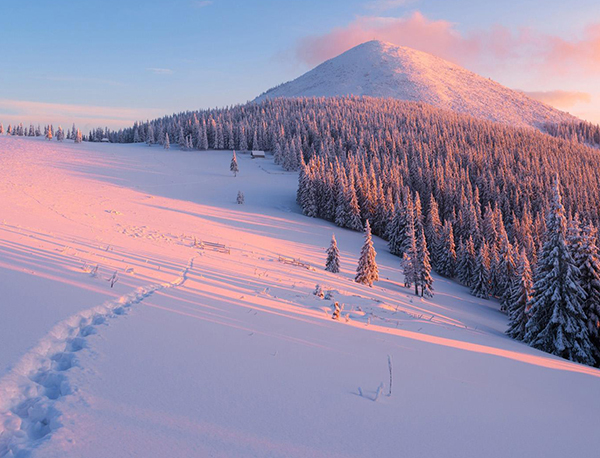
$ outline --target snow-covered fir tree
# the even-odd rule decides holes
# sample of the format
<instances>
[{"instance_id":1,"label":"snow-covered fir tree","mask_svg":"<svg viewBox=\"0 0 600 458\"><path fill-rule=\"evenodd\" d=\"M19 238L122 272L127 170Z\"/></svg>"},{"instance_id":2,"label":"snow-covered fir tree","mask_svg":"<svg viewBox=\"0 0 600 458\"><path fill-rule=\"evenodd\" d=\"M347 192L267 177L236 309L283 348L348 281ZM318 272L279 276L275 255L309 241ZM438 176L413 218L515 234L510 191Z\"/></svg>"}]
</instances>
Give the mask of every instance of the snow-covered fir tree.
<instances>
[{"instance_id":1,"label":"snow-covered fir tree","mask_svg":"<svg viewBox=\"0 0 600 458\"><path fill-rule=\"evenodd\" d=\"M164 146L163 144L164 149L170 149L170 144L169 135L167 132L165 135Z\"/></svg>"},{"instance_id":2,"label":"snow-covered fir tree","mask_svg":"<svg viewBox=\"0 0 600 458\"><path fill-rule=\"evenodd\" d=\"M446 221L440 231L437 241L437 272L442 276L450 278L454 277L456 268L456 250L452 225L449 221Z\"/></svg>"},{"instance_id":3,"label":"snow-covered fir tree","mask_svg":"<svg viewBox=\"0 0 600 458\"><path fill-rule=\"evenodd\" d=\"M333 234L329 248L327 250L327 257L325 270L334 273L338 273L340 270L340 255L339 250L337 246L337 242L334 234Z\"/></svg>"},{"instance_id":4,"label":"snow-covered fir tree","mask_svg":"<svg viewBox=\"0 0 600 458\"><path fill-rule=\"evenodd\" d=\"M48 140L52 140L53 136L52 127L50 124L49 126L47 126L45 137ZM10 125L9 128L10 130Z\"/></svg>"},{"instance_id":5,"label":"snow-covered fir tree","mask_svg":"<svg viewBox=\"0 0 600 458\"><path fill-rule=\"evenodd\" d=\"M376 261L376 252L373 246L371 228L368 219L365 226L365 241L360 254L355 281L362 284L372 287L374 281L378 281L379 279L378 267Z\"/></svg>"},{"instance_id":6,"label":"snow-covered fir tree","mask_svg":"<svg viewBox=\"0 0 600 458\"><path fill-rule=\"evenodd\" d=\"M439 207L433 195L430 198L429 209L426 220L425 231L428 246L434 258L433 268L439 272L437 263L441 247L440 246L440 239L442 231L442 225L439 213Z\"/></svg>"},{"instance_id":7,"label":"snow-covered fir tree","mask_svg":"<svg viewBox=\"0 0 600 458\"><path fill-rule=\"evenodd\" d=\"M76 133L74 138L74 142L77 143L81 143L82 141L82 135L80 130L78 129L77 128Z\"/></svg>"},{"instance_id":8,"label":"snow-covered fir tree","mask_svg":"<svg viewBox=\"0 0 600 458\"><path fill-rule=\"evenodd\" d=\"M431 271L430 254L427 245L426 239L422 225L419 225L417 229L416 239L417 251L417 255L416 276L416 281L420 289L420 296L433 297L433 280L431 276Z\"/></svg>"},{"instance_id":9,"label":"snow-covered fir tree","mask_svg":"<svg viewBox=\"0 0 600 458\"><path fill-rule=\"evenodd\" d=\"M579 269L580 275L580 285L586 294L586 298L583 304L583 310L586 320L589 336L595 350L595 358L597 363L600 363L600 265L599 254L597 244L597 229L588 222L578 231L576 229L579 222L577 218L573 220L569 232L569 248L575 263Z\"/></svg>"},{"instance_id":10,"label":"snow-covered fir tree","mask_svg":"<svg viewBox=\"0 0 600 458\"><path fill-rule=\"evenodd\" d=\"M154 128L152 124L149 124L146 134L146 142L148 146L150 146L155 143L155 139Z\"/></svg>"},{"instance_id":11,"label":"snow-covered fir tree","mask_svg":"<svg viewBox=\"0 0 600 458\"><path fill-rule=\"evenodd\" d=\"M64 132L61 126L59 124L59 126L56 133L56 140L60 142L62 142L64 139Z\"/></svg>"},{"instance_id":12,"label":"snow-covered fir tree","mask_svg":"<svg viewBox=\"0 0 600 458\"><path fill-rule=\"evenodd\" d=\"M238 191L236 200L237 204L241 205L245 203L245 199L244 195L242 191Z\"/></svg>"},{"instance_id":13,"label":"snow-covered fir tree","mask_svg":"<svg viewBox=\"0 0 600 458\"><path fill-rule=\"evenodd\" d=\"M475 265L475 270L471 286L471 295L484 299L488 299L490 294L490 261L489 250L487 242L484 240L481 245L478 252Z\"/></svg>"},{"instance_id":14,"label":"snow-covered fir tree","mask_svg":"<svg viewBox=\"0 0 600 458\"><path fill-rule=\"evenodd\" d=\"M236 155L235 151L234 149L230 165L230 170L234 175L234 177L236 177L239 170Z\"/></svg>"},{"instance_id":15,"label":"snow-covered fir tree","mask_svg":"<svg viewBox=\"0 0 600 458\"><path fill-rule=\"evenodd\" d=\"M457 273L458 281L465 286L471 287L475 275L476 267L476 253L473 238L470 234L465 243L461 240L459 245L459 249L457 253Z\"/></svg>"},{"instance_id":16,"label":"snow-covered fir tree","mask_svg":"<svg viewBox=\"0 0 600 458\"><path fill-rule=\"evenodd\" d=\"M0 123L0 135L4 134L4 127L2 123Z\"/></svg>"},{"instance_id":17,"label":"snow-covered fir tree","mask_svg":"<svg viewBox=\"0 0 600 458\"><path fill-rule=\"evenodd\" d=\"M519 258L516 274L518 280L512 287L510 299L507 305L507 310L509 318L509 327L506 333L515 340L523 340L526 332L526 325L529 318L528 314L532 290L533 289L532 274L527 254L526 249L522 248Z\"/></svg>"},{"instance_id":18,"label":"snow-covered fir tree","mask_svg":"<svg viewBox=\"0 0 600 458\"><path fill-rule=\"evenodd\" d=\"M539 349L573 361L585 364L593 364L595 351L590 339L583 307L587 295L580 285L580 272L572 257L567 244L567 222L561 194L558 176L554 183L551 207L547 217L545 242L539 254L535 272L530 314L524 339L530 345Z\"/></svg>"}]
</instances>

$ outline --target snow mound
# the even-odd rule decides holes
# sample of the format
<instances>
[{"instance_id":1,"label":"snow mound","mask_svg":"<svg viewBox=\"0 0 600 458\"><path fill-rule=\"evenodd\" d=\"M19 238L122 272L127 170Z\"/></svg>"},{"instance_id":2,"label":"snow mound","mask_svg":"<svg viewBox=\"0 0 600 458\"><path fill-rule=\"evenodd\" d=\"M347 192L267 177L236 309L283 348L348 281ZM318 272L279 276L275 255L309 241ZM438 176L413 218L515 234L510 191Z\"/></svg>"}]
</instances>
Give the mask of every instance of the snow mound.
<instances>
[{"instance_id":1,"label":"snow mound","mask_svg":"<svg viewBox=\"0 0 600 458\"><path fill-rule=\"evenodd\" d=\"M326 62L292 81L273 88L260 95L255 101L279 97L329 97L350 95L389 98L428 103L437 107L489 120L522 127L529 126L539 128L545 123L573 122L577 118L530 98L521 92L509 89L494 81L480 76L457 65L427 53L376 40L361 44Z\"/></svg>"}]
</instances>

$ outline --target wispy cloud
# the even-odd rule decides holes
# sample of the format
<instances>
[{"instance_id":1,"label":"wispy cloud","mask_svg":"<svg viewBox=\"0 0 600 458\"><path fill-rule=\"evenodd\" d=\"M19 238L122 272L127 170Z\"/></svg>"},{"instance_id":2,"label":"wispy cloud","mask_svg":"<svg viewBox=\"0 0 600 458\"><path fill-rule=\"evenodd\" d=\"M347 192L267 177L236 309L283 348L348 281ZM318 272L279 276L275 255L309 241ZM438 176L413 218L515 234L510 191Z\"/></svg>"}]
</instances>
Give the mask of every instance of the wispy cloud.
<instances>
[{"instance_id":1,"label":"wispy cloud","mask_svg":"<svg viewBox=\"0 0 600 458\"><path fill-rule=\"evenodd\" d=\"M112 80L97 78L85 77L79 76L45 75L40 76L34 76L34 78L43 80L52 81L62 82L77 83L85 83L100 84L114 86L121 86L125 85L121 82Z\"/></svg>"},{"instance_id":2,"label":"wispy cloud","mask_svg":"<svg viewBox=\"0 0 600 458\"><path fill-rule=\"evenodd\" d=\"M591 103L592 99L591 94L585 92L573 91L555 90L553 91L524 91L524 93L530 97L555 107L565 109L570 108L578 104L582 103L584 104Z\"/></svg>"},{"instance_id":3,"label":"wispy cloud","mask_svg":"<svg viewBox=\"0 0 600 458\"><path fill-rule=\"evenodd\" d=\"M365 9L381 12L391 10L417 2L419 0L373 0L368 2L363 5Z\"/></svg>"},{"instance_id":4,"label":"wispy cloud","mask_svg":"<svg viewBox=\"0 0 600 458\"><path fill-rule=\"evenodd\" d=\"M159 75L169 75L173 74L173 70L166 68L147 68L146 70L154 74Z\"/></svg>"},{"instance_id":5,"label":"wispy cloud","mask_svg":"<svg viewBox=\"0 0 600 458\"><path fill-rule=\"evenodd\" d=\"M471 64L478 68L483 64L499 67L518 62L530 69L559 74L572 74L576 72L580 76L594 76L600 72L600 23L592 24L582 31L577 39L568 39L553 35L546 34L530 28L523 28L515 30L499 25L487 29L466 33L459 31L455 24L444 20L431 20L418 11L409 15L400 17L360 16L345 26L336 28L323 35L306 37L298 43L296 50L297 56L302 62L312 65L319 63L363 42L378 39L428 52L463 65Z\"/></svg>"},{"instance_id":6,"label":"wispy cloud","mask_svg":"<svg viewBox=\"0 0 600 458\"><path fill-rule=\"evenodd\" d=\"M209 6L213 4L213 1L209 0L194 0L196 1L192 1L192 6L195 8L203 8Z\"/></svg>"},{"instance_id":7,"label":"wispy cloud","mask_svg":"<svg viewBox=\"0 0 600 458\"><path fill-rule=\"evenodd\" d=\"M81 128L101 127L105 126L115 128L132 125L136 121L157 117L163 114L163 110L153 109L133 109L118 107L106 107L87 105L80 105L49 103L4 99L0 99L0 118L5 124L21 122L25 124L34 123L51 123L67 125L74 122Z\"/></svg>"}]
</instances>

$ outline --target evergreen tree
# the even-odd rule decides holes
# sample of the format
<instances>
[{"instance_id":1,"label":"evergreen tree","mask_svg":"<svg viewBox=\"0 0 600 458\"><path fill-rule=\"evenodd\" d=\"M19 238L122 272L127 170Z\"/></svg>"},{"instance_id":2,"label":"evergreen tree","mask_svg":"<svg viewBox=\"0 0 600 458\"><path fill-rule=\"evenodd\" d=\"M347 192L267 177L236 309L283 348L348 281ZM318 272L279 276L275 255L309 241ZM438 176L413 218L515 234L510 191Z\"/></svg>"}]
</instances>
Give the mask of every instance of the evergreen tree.
<instances>
[{"instance_id":1,"label":"evergreen tree","mask_svg":"<svg viewBox=\"0 0 600 458\"><path fill-rule=\"evenodd\" d=\"M457 274L459 282L465 286L470 287L472 285L476 270L476 252L472 236L470 234L466 242L461 241L457 255Z\"/></svg>"},{"instance_id":2,"label":"evergreen tree","mask_svg":"<svg viewBox=\"0 0 600 458\"><path fill-rule=\"evenodd\" d=\"M513 248L509 241L505 230L501 230L499 235L498 268L499 295L501 299L501 310L507 312L512 299L513 288L516 282L519 282L519 276L517 275L515 262L513 252Z\"/></svg>"},{"instance_id":3,"label":"evergreen tree","mask_svg":"<svg viewBox=\"0 0 600 458\"><path fill-rule=\"evenodd\" d=\"M335 235L332 235L331 243L327 251L327 257L325 270L334 273L338 273L340 270L340 255L335 237Z\"/></svg>"},{"instance_id":4,"label":"evergreen tree","mask_svg":"<svg viewBox=\"0 0 600 458\"><path fill-rule=\"evenodd\" d=\"M416 276L418 285L420 288L420 296L432 297L433 293L431 271L430 256L423 228L420 224L417 231L417 264L417 274Z\"/></svg>"},{"instance_id":5,"label":"evergreen tree","mask_svg":"<svg viewBox=\"0 0 600 458\"><path fill-rule=\"evenodd\" d=\"M2 123L0 123L0 135L4 134L4 127Z\"/></svg>"},{"instance_id":6,"label":"evergreen tree","mask_svg":"<svg viewBox=\"0 0 600 458\"><path fill-rule=\"evenodd\" d=\"M243 193L241 192L243 191L238 191L236 200L237 204L241 205L245 203L245 198Z\"/></svg>"},{"instance_id":7,"label":"evergreen tree","mask_svg":"<svg viewBox=\"0 0 600 458\"><path fill-rule=\"evenodd\" d=\"M374 281L379 281L378 267L376 261L376 252L373 246L371 232L371 228L368 220L367 219L365 229L365 242L362 248L355 279L356 282L372 287Z\"/></svg>"},{"instance_id":8,"label":"evergreen tree","mask_svg":"<svg viewBox=\"0 0 600 458\"><path fill-rule=\"evenodd\" d=\"M164 148L165 149L170 149L170 146L169 135L167 132L165 135Z\"/></svg>"},{"instance_id":9,"label":"evergreen tree","mask_svg":"<svg viewBox=\"0 0 600 458\"><path fill-rule=\"evenodd\" d=\"M405 232L405 237L403 248L402 266L404 278L404 287L410 288L414 283L415 287L415 295L418 295L418 252L414 229L414 225L410 225Z\"/></svg>"},{"instance_id":10,"label":"evergreen tree","mask_svg":"<svg viewBox=\"0 0 600 458\"><path fill-rule=\"evenodd\" d=\"M234 149L232 159L230 165L230 170L234 175L234 177L236 177L239 170L236 155L235 151Z\"/></svg>"},{"instance_id":11,"label":"evergreen tree","mask_svg":"<svg viewBox=\"0 0 600 458\"><path fill-rule=\"evenodd\" d=\"M82 141L82 135L80 130L78 129L77 128L76 134L74 138L74 142L77 143L81 143Z\"/></svg>"},{"instance_id":12,"label":"evergreen tree","mask_svg":"<svg viewBox=\"0 0 600 458\"><path fill-rule=\"evenodd\" d=\"M490 292L490 262L489 249L486 241L484 240L481 245L479 250L475 264L475 270L471 288L471 294L476 297L488 300Z\"/></svg>"},{"instance_id":13,"label":"evergreen tree","mask_svg":"<svg viewBox=\"0 0 600 458\"><path fill-rule=\"evenodd\" d=\"M600 264L597 243L597 229L588 222L580 232L579 243L570 239L570 248L575 262L580 272L580 284L586 295L586 299L583 305L583 309L586 319L589 336L591 341L594 346L596 361L600 364Z\"/></svg>"},{"instance_id":14,"label":"evergreen tree","mask_svg":"<svg viewBox=\"0 0 600 458\"><path fill-rule=\"evenodd\" d=\"M522 248L516 273L518 280L513 286L511 293L510 301L508 302L507 309L509 317L509 328L506 333L515 340L523 340L526 332L526 326L528 319L529 304L533 287L532 280L532 275L527 255L526 249Z\"/></svg>"},{"instance_id":15,"label":"evergreen tree","mask_svg":"<svg viewBox=\"0 0 600 458\"><path fill-rule=\"evenodd\" d=\"M442 230L442 225L439 213L439 208L437 202L432 195L430 199L429 211L427 215L425 230L426 237L428 246L432 254L432 263L435 270L439 272L438 267L438 261L440 253L440 238Z\"/></svg>"},{"instance_id":16,"label":"evergreen tree","mask_svg":"<svg viewBox=\"0 0 600 458\"><path fill-rule=\"evenodd\" d=\"M412 202L412 200L409 195L407 198L404 215L404 219L401 223L403 229L399 236L402 240L402 244L400 250L401 255L408 252L413 249L413 244L417 245L416 244L415 231L415 215L414 208Z\"/></svg>"},{"instance_id":17,"label":"evergreen tree","mask_svg":"<svg viewBox=\"0 0 600 458\"><path fill-rule=\"evenodd\" d=\"M347 219L347 227L352 230L358 231L361 230L362 224L359 204L353 184L351 184L348 191L350 195L349 204Z\"/></svg>"},{"instance_id":18,"label":"evergreen tree","mask_svg":"<svg viewBox=\"0 0 600 458\"><path fill-rule=\"evenodd\" d=\"M552 205L547 217L545 242L539 255L535 273L534 290L531 301L530 318L526 326L526 334L524 340L533 347L579 363L594 364L594 349L589 337L585 314L582 309L587 295L580 285L580 273L567 247L567 224L557 176L554 184Z\"/></svg>"},{"instance_id":19,"label":"evergreen tree","mask_svg":"<svg viewBox=\"0 0 600 458\"><path fill-rule=\"evenodd\" d=\"M393 215L393 218L388 231L388 246L391 253L398 256L403 256L403 248L405 244L407 226L408 222L407 217L408 212L412 212L411 206L404 205L400 199L396 205Z\"/></svg>"},{"instance_id":20,"label":"evergreen tree","mask_svg":"<svg viewBox=\"0 0 600 458\"><path fill-rule=\"evenodd\" d=\"M149 124L146 136L146 142L148 146L150 146L155 143L154 133L154 129L152 124Z\"/></svg>"},{"instance_id":21,"label":"evergreen tree","mask_svg":"<svg viewBox=\"0 0 600 458\"><path fill-rule=\"evenodd\" d=\"M47 140L52 140L53 137L52 126L48 126L47 129L46 134L45 136ZM10 130L10 125L9 128Z\"/></svg>"},{"instance_id":22,"label":"evergreen tree","mask_svg":"<svg viewBox=\"0 0 600 458\"><path fill-rule=\"evenodd\" d=\"M452 225L447 220L443 225L440 235L439 233L437 260L437 272L442 276L450 278L454 277L456 268L456 251Z\"/></svg>"},{"instance_id":23,"label":"evergreen tree","mask_svg":"<svg viewBox=\"0 0 600 458\"><path fill-rule=\"evenodd\" d=\"M56 140L60 142L62 142L64 139L64 132L61 126L59 125L58 129L56 133Z\"/></svg>"}]
</instances>

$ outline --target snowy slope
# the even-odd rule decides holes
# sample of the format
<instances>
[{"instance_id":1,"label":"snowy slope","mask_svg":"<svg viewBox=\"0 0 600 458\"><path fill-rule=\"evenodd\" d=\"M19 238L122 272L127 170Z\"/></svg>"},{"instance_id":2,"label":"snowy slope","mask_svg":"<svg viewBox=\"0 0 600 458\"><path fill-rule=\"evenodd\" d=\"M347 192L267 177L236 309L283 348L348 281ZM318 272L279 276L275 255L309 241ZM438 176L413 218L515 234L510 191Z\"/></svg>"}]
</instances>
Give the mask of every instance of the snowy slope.
<instances>
[{"instance_id":1,"label":"snowy slope","mask_svg":"<svg viewBox=\"0 0 600 458\"><path fill-rule=\"evenodd\" d=\"M529 126L538 127L547 122L554 123L576 121L574 117L528 97L521 92L512 90L438 57L426 53L380 41L370 41L357 46L334 58L327 61L294 80L271 89L258 97L256 101L279 97L326 97L350 95L390 98L427 103L442 108L516 126Z\"/></svg>"},{"instance_id":2,"label":"snowy slope","mask_svg":"<svg viewBox=\"0 0 600 458\"><path fill-rule=\"evenodd\" d=\"M398 260L387 252L384 241L374 239L382 279L372 289L351 281L363 236L302 215L294 202L297 175L283 172L270 161L238 155L240 173L236 179L229 172L230 152L184 152L140 145L72 144L1 136L0 141L0 405L0 456L63 457L372 457L460 457L593 456L597 449L596 433L600 399L594 395L600 387L600 371L556 358L504 337L506 322L496 303L476 299L454 283L435 277L435 298L422 300L403 287ZM336 275L324 271L325 250L334 231L342 254L342 272ZM342 322L331 321L331 302L311 294L318 283L344 306ZM388 397L387 354L393 362L393 394ZM280 256L300 259L312 269L280 262ZM235 205L237 190L245 192L246 205ZM119 279L112 289L108 280L116 270ZM381 382L384 393L372 401Z\"/></svg>"}]
</instances>

